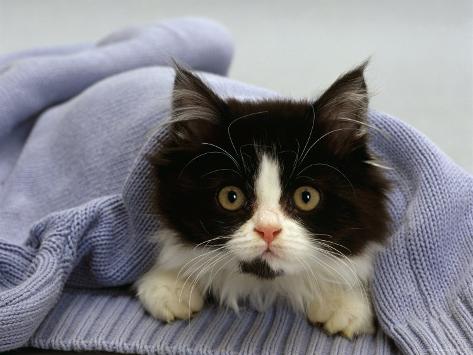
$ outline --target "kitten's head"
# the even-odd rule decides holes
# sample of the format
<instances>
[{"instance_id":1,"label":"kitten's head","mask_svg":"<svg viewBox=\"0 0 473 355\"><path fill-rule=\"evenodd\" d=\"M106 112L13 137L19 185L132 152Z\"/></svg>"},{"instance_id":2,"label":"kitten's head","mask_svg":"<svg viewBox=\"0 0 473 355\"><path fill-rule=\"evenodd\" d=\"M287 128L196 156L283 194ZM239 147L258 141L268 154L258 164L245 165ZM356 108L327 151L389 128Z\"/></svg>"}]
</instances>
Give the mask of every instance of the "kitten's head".
<instances>
[{"instance_id":1,"label":"kitten's head","mask_svg":"<svg viewBox=\"0 0 473 355\"><path fill-rule=\"evenodd\" d=\"M184 69L177 67L173 94L172 117L169 137L152 161L155 166L158 189L156 208L165 225L177 233L180 243L199 248L221 248L229 257L238 261L238 272L251 273L263 278L273 278L279 275L303 272L307 265L313 265L317 258L328 255L355 255L361 253L370 242L383 240L386 232L388 220L385 204L386 180L376 166L368 164L372 159L367 144L366 124L368 100L362 65L342 76L316 101L296 101L282 99L244 102L233 99L222 100L201 79Z\"/></svg>"}]
</instances>

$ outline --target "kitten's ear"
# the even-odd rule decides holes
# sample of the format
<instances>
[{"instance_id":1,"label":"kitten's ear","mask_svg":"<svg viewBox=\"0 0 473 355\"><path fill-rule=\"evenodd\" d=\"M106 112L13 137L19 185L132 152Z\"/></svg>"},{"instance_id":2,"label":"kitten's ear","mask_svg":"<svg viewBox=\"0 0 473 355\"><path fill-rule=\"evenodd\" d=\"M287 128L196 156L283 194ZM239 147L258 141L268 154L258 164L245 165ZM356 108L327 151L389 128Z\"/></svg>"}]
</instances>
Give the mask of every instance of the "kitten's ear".
<instances>
[{"instance_id":1,"label":"kitten's ear","mask_svg":"<svg viewBox=\"0 0 473 355\"><path fill-rule=\"evenodd\" d=\"M317 120L321 125L326 135L326 139L330 145L332 150L337 154L343 154L351 151L356 147L366 142L364 124L367 118L369 99L367 88L364 77L364 71L368 63L368 60L361 65L341 76L324 92L314 105Z\"/></svg>"},{"instance_id":2,"label":"kitten's ear","mask_svg":"<svg viewBox=\"0 0 473 355\"><path fill-rule=\"evenodd\" d=\"M177 140L196 144L200 143L208 138L219 124L226 105L224 101L220 98L198 77L186 69L174 62L174 68L176 73L175 78L172 96L172 123L171 131Z\"/></svg>"}]
</instances>

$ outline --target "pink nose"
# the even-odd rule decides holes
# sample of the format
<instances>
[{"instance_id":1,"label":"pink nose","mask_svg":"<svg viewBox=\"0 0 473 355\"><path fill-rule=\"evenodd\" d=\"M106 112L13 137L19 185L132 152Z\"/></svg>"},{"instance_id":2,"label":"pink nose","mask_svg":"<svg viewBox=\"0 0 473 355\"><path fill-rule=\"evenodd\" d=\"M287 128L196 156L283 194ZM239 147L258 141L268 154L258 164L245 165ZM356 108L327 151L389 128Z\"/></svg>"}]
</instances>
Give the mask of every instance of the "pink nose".
<instances>
[{"instance_id":1,"label":"pink nose","mask_svg":"<svg viewBox=\"0 0 473 355\"><path fill-rule=\"evenodd\" d=\"M280 226L266 225L264 226L256 226L254 229L257 234L264 240L269 244L272 243L272 242L281 231L281 227Z\"/></svg>"}]
</instances>

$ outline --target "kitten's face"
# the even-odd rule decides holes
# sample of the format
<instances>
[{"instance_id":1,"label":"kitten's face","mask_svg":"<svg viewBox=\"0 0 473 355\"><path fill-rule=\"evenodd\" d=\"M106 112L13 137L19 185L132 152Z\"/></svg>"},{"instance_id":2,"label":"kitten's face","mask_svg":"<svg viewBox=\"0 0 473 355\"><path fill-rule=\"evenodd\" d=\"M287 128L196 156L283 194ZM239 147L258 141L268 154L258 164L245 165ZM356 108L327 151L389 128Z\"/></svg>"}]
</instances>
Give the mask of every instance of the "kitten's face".
<instances>
[{"instance_id":1,"label":"kitten's face","mask_svg":"<svg viewBox=\"0 0 473 355\"><path fill-rule=\"evenodd\" d=\"M224 101L218 97L198 78L183 69L177 68L173 102L173 119L168 140L154 158L158 188L156 207L165 224L179 235L181 242L197 248L218 248L230 258L238 260L240 268L234 272L252 273L262 278L273 278L283 274L292 274L307 271L308 265L313 265L330 255L354 255L361 252L370 242L383 240L388 220L385 205L385 194L387 183L377 168L367 163L372 159L368 150L365 124L368 101L363 74L364 67L360 67L338 79L316 102L275 101L241 102L232 99Z\"/></svg>"}]
</instances>

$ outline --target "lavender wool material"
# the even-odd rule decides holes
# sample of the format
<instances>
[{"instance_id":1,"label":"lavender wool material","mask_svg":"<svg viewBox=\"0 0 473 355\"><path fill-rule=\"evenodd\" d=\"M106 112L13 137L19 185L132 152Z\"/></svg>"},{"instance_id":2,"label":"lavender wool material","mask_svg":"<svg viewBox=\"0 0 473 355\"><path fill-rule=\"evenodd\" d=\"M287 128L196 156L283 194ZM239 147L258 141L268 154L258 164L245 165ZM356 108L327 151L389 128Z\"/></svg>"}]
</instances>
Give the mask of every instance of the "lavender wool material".
<instances>
[{"instance_id":1,"label":"lavender wool material","mask_svg":"<svg viewBox=\"0 0 473 355\"><path fill-rule=\"evenodd\" d=\"M130 353L237 354L335 353L340 354L392 354L400 351L413 354L466 353L473 348L473 178L458 167L419 132L391 116L377 112L370 112L372 150L392 169L386 172L393 186L389 199L389 210L394 219L389 245L377 260L372 291L380 328L376 335L358 337L352 342L337 336L331 338L280 302L261 314L247 308L238 315L210 304L193 320L164 324L148 316L127 286L150 266L158 250L147 240L160 223L151 212L151 168L145 156L158 149L166 130L159 125L168 118L174 72L165 66L171 56L197 70L225 75L231 59L232 44L226 31L212 22L199 19L177 19L156 25L119 32L94 45L84 45L31 51L0 57L0 351L29 346L48 349L103 350ZM223 97L253 98L272 97L274 93L210 74L202 74L211 87Z\"/></svg>"}]
</instances>

